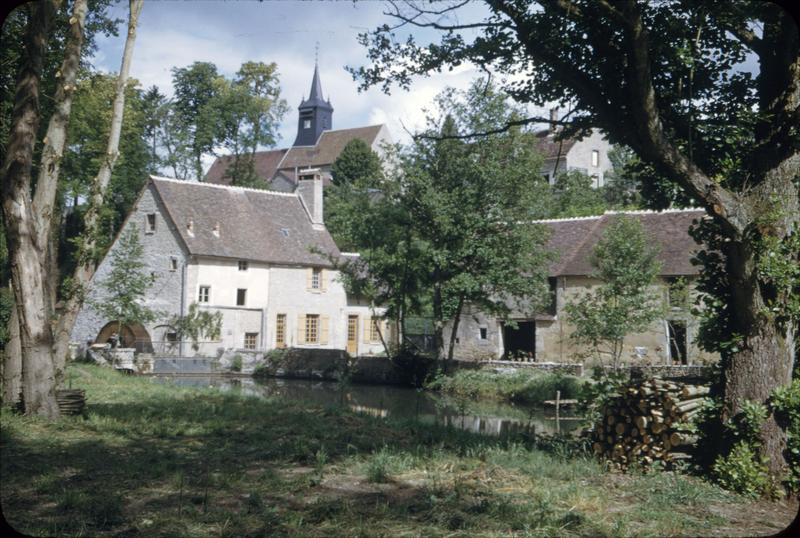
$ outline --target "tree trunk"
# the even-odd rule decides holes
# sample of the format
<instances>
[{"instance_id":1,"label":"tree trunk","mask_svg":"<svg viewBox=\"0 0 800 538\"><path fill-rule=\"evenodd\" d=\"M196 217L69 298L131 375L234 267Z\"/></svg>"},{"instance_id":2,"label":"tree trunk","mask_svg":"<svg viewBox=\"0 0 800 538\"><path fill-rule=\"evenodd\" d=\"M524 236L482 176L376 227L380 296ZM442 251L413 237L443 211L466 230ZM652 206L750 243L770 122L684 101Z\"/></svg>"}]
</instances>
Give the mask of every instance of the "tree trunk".
<instances>
[{"instance_id":1,"label":"tree trunk","mask_svg":"<svg viewBox=\"0 0 800 538\"><path fill-rule=\"evenodd\" d=\"M79 256L78 265L72 278L76 285L86 286L94 274L96 266L93 254L99 232L98 227L100 213L114 166L119 154L118 148L124 114L125 91L129 75L136 35L136 28L143 5L143 0L131 0L128 29L112 112L110 133L105 157L94 180L90 207L85 217L84 248ZM54 356L57 367L63 368L68 350L70 335L82 303L82 294L77 293L66 302L66 306L60 317L55 341Z\"/></svg>"},{"instance_id":2,"label":"tree trunk","mask_svg":"<svg viewBox=\"0 0 800 538\"><path fill-rule=\"evenodd\" d=\"M52 334L48 315L50 311L45 292L47 283L43 273L43 246L37 244L36 222L30 197L33 148L39 123L39 94L42 66L49 29L57 6L54 2L43 2L32 5L26 33L26 49L23 64L18 75L2 186L3 200L2 204L11 268L11 277L17 316L22 353L22 380L26 413L57 417L58 409L55 397L55 380L51 356Z\"/></svg>"},{"instance_id":3,"label":"tree trunk","mask_svg":"<svg viewBox=\"0 0 800 538\"><path fill-rule=\"evenodd\" d=\"M781 328L775 320L767 315L761 287L758 278L753 245L748 240L740 242L730 242L727 250L729 275L731 280L733 331L743 336L739 350L723 358L722 385L724 403L721 416L723 422L737 415L742 409L742 405L746 400L766 404L773 390L791 384L794 361L794 334L790 323L786 328ZM760 453L767 459L770 472L774 477L782 476L788 466L783 452L786 448L786 434L776 422L771 414L762 426L760 436Z\"/></svg>"},{"instance_id":4,"label":"tree trunk","mask_svg":"<svg viewBox=\"0 0 800 538\"><path fill-rule=\"evenodd\" d=\"M460 323L461 313L463 308L464 300L462 296L459 300L455 315L454 317L452 330L450 335L450 339L447 357L447 364L450 364L453 359L454 353L454 346L456 342L457 335L457 331Z\"/></svg>"},{"instance_id":5,"label":"tree trunk","mask_svg":"<svg viewBox=\"0 0 800 538\"><path fill-rule=\"evenodd\" d=\"M22 353L19 329L19 320L15 301L10 317L8 331L9 337L3 353L3 380L2 402L8 405L12 405L18 402L22 388Z\"/></svg>"}]
</instances>

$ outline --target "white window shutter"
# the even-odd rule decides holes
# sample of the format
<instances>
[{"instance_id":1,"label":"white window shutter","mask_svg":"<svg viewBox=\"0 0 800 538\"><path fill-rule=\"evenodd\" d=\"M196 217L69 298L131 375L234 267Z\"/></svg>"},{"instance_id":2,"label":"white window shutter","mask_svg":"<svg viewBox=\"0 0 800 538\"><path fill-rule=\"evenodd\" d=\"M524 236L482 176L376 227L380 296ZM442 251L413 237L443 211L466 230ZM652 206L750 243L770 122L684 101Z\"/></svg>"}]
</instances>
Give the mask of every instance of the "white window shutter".
<instances>
[{"instance_id":1,"label":"white window shutter","mask_svg":"<svg viewBox=\"0 0 800 538\"><path fill-rule=\"evenodd\" d=\"M329 316L320 316L320 332L319 343L322 345L327 345L329 338Z\"/></svg>"},{"instance_id":2,"label":"white window shutter","mask_svg":"<svg viewBox=\"0 0 800 538\"><path fill-rule=\"evenodd\" d=\"M305 344L305 330L306 322L305 315L298 315L297 328L297 344Z\"/></svg>"},{"instance_id":3,"label":"white window shutter","mask_svg":"<svg viewBox=\"0 0 800 538\"><path fill-rule=\"evenodd\" d=\"M321 269L320 274L320 287L322 292L326 292L327 288L328 270L325 269Z\"/></svg>"},{"instance_id":4,"label":"white window shutter","mask_svg":"<svg viewBox=\"0 0 800 538\"><path fill-rule=\"evenodd\" d=\"M307 268L307 284L306 288L309 292L312 288L313 269L311 268Z\"/></svg>"}]
</instances>

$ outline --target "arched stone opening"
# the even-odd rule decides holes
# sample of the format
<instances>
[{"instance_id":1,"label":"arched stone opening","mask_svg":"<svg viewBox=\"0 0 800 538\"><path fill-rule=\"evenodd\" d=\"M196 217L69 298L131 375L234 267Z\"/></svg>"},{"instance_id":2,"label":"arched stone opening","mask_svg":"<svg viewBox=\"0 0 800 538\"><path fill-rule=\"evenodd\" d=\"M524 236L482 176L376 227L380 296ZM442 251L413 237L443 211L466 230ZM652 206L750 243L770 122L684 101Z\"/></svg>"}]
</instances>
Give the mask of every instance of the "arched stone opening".
<instances>
[{"instance_id":1,"label":"arched stone opening","mask_svg":"<svg viewBox=\"0 0 800 538\"><path fill-rule=\"evenodd\" d=\"M120 336L118 347L135 348L137 352L153 353L153 346L150 336L146 329L139 323L123 324L121 332L119 329L119 325L117 321L113 321L106 324L100 331L95 341L97 343L107 343L111 341L111 337L115 333Z\"/></svg>"}]
</instances>

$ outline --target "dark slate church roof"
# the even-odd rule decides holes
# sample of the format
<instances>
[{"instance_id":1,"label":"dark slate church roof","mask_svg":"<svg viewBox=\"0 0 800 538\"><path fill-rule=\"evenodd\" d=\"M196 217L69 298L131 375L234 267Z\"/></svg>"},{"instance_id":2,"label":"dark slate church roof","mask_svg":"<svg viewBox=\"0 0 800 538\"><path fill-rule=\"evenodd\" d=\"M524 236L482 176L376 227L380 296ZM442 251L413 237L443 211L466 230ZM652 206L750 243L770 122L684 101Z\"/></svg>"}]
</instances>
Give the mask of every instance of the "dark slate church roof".
<instances>
[{"instance_id":1,"label":"dark slate church roof","mask_svg":"<svg viewBox=\"0 0 800 538\"><path fill-rule=\"evenodd\" d=\"M298 195L262 190L224 186L162 178L151 177L151 182L190 253L194 255L232 258L292 265L332 266L325 256L311 253L310 247L336 257L340 254L328 230L314 230L309 217ZM193 232L189 233L188 224L191 220ZM214 234L215 227L219 230L218 236Z\"/></svg>"},{"instance_id":2,"label":"dark slate church roof","mask_svg":"<svg viewBox=\"0 0 800 538\"><path fill-rule=\"evenodd\" d=\"M383 125L373 125L364 127L324 131L315 146L297 146L290 148L284 159L277 167L282 170L307 167L315 167L332 164L343 150L347 143L357 138L361 139L369 146L373 145Z\"/></svg>"},{"instance_id":3,"label":"dark slate church roof","mask_svg":"<svg viewBox=\"0 0 800 538\"><path fill-rule=\"evenodd\" d=\"M279 163L288 150L285 148L255 152L253 156L255 172L259 178L265 179L265 185L275 175ZM204 182L226 185L231 185L231 177L225 177L225 173L228 167L233 164L233 156L227 155L218 157L214 162L206 174Z\"/></svg>"},{"instance_id":4,"label":"dark slate church roof","mask_svg":"<svg viewBox=\"0 0 800 538\"><path fill-rule=\"evenodd\" d=\"M608 226L618 214L624 214L639 221L651 243L659 247L658 258L662 265L661 275L698 275L699 268L690 263L691 258L700 248L688 234L689 228L693 221L701 218L706 214L701 208L658 212L641 211L623 212L608 212L601 216L580 218L538 221L550 227L551 235L547 247L559 254L551 265L549 271L550 276L586 276L592 272L591 257L593 249Z\"/></svg>"}]
</instances>

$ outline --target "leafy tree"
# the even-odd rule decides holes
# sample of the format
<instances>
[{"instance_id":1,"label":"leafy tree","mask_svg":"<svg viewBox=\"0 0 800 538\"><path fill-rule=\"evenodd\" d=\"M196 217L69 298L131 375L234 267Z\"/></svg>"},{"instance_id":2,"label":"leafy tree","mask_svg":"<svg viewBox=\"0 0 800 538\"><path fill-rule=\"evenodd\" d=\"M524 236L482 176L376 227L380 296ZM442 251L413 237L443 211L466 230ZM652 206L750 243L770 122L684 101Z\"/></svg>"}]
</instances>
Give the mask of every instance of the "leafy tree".
<instances>
[{"instance_id":1,"label":"leafy tree","mask_svg":"<svg viewBox=\"0 0 800 538\"><path fill-rule=\"evenodd\" d=\"M186 68L172 68L175 97L173 102L176 124L186 135L194 173L197 180L203 177L202 156L213 151L215 143L219 138L221 125L218 104L221 93L226 88L226 80L219 74L215 65L209 62L196 62Z\"/></svg>"},{"instance_id":2,"label":"leafy tree","mask_svg":"<svg viewBox=\"0 0 800 538\"><path fill-rule=\"evenodd\" d=\"M674 0L660 2L568 0L564 1L487 0L488 11L479 20L460 11L464 3L449 4L434 11L411 2L393 4L392 22L361 36L373 65L352 70L364 86L381 85L387 92L393 82L407 89L413 77L471 62L506 78L504 89L519 102L540 105L555 101L571 105L574 111L564 130L568 134L599 126L614 144L629 146L662 181L646 180L648 185L667 186L706 210L712 221L701 223L695 235L709 247L700 257L704 269L700 284L710 322L703 324L702 346L722 355L722 375L717 390L723 401L718 426L742 412L743 401L766 403L773 389L790 384L794 359L795 333L800 313L792 299L800 293L800 276L788 271L773 276L762 269L769 259L785 255L793 266L800 265L800 247L795 240L800 220L797 173L800 150L798 111L800 104L800 31L789 13L775 3L731 2L705 3ZM773 478L784 472L786 438L771 412L760 431L760 455L766 458ZM442 41L427 45L395 36L404 26L442 31ZM747 58L759 60L754 72L744 67ZM513 124L544 121L548 118L527 117ZM732 446L723 442L718 448L725 453Z\"/></svg>"},{"instance_id":3,"label":"leafy tree","mask_svg":"<svg viewBox=\"0 0 800 538\"><path fill-rule=\"evenodd\" d=\"M660 264L657 260L657 250L652 246L641 225L637 220L621 215L611 223L594 249L592 263L594 270L591 275L603 282L596 289L581 296L577 301L567 304L565 308L569 321L576 327L570 336L578 345L589 345L599 360L601 352L610 353L614 368L618 366L623 350L624 337L629 334L643 331L662 314L663 308L657 295L650 288L660 270Z\"/></svg>"},{"instance_id":4,"label":"leafy tree","mask_svg":"<svg viewBox=\"0 0 800 538\"><path fill-rule=\"evenodd\" d=\"M400 155L397 176L388 181L371 203L368 190L362 187L357 201L339 214L347 221L344 227L356 246L365 250L362 256L367 266L367 279L373 290L406 307L409 289L427 297L415 299L414 307L429 303L433 315L436 344L440 355L445 355L443 331L446 322L453 321L454 327L445 358L452 359L457 328L465 305L473 304L484 310L501 316L507 315L513 305L512 296L533 310L546 294L545 277L544 228L531 223L530 207L538 175L529 172L541 168L541 160L535 152L531 133L515 130L468 142L439 138L440 134L467 132L486 124L491 117L504 122L518 113L492 86L483 81L476 81L466 92L446 89L436 100L436 110L429 112L426 130Z\"/></svg>"},{"instance_id":5,"label":"leafy tree","mask_svg":"<svg viewBox=\"0 0 800 538\"><path fill-rule=\"evenodd\" d=\"M111 269L107 277L99 282L99 288L103 290L102 299L90 301L91 306L107 319L116 320L119 334L122 335L122 327L138 324L148 324L158 319L162 314L147 307L142 301L154 281L153 277L145 270L147 266L142 260L144 252L137 231L131 227L120 236L116 247L111 252L110 265Z\"/></svg>"},{"instance_id":6,"label":"leafy tree","mask_svg":"<svg viewBox=\"0 0 800 538\"><path fill-rule=\"evenodd\" d=\"M347 143L331 167L331 173L333 180L336 184L352 183L358 181L372 187L378 187L383 181L383 168L379 157L363 140L356 138Z\"/></svg>"},{"instance_id":7,"label":"leafy tree","mask_svg":"<svg viewBox=\"0 0 800 538\"><path fill-rule=\"evenodd\" d=\"M638 160L633 152L628 148L620 146L613 146L607 155L612 164L612 170L606 173L603 191L603 197L610 208L621 210L626 209L638 209L642 207L641 180L634 170L634 165Z\"/></svg>"},{"instance_id":8,"label":"leafy tree","mask_svg":"<svg viewBox=\"0 0 800 538\"><path fill-rule=\"evenodd\" d=\"M194 351L198 351L199 347L199 342L204 339L209 340L216 340L220 338L222 323L222 313L219 311L211 312L207 310L201 310L196 303L191 303L185 316L177 316L171 319L170 325L175 328L180 342L188 338L192 343L192 347Z\"/></svg>"},{"instance_id":9,"label":"leafy tree","mask_svg":"<svg viewBox=\"0 0 800 538\"><path fill-rule=\"evenodd\" d=\"M592 178L583 172L573 170L558 175L552 188L552 218L581 217L602 214L607 208L600 189L592 188Z\"/></svg>"}]
</instances>

